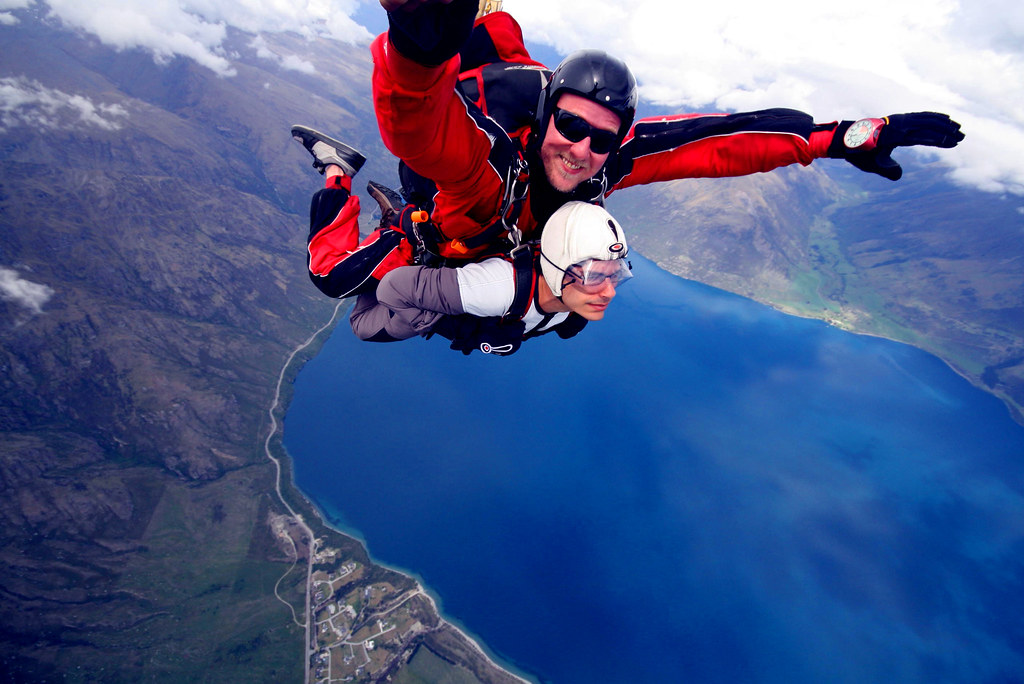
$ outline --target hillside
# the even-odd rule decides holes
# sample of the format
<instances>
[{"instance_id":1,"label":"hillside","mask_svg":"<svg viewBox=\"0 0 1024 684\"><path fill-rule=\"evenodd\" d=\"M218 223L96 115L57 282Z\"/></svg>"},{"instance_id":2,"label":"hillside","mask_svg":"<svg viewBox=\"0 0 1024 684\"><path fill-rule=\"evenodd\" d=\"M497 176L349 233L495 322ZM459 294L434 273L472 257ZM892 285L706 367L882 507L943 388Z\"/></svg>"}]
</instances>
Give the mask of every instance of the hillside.
<instances>
[{"instance_id":1,"label":"hillside","mask_svg":"<svg viewBox=\"0 0 1024 684\"><path fill-rule=\"evenodd\" d=\"M0 671L13 681L62 680L79 672L101 681L302 681L306 574L291 571L312 554L303 535L280 528L287 511L275 492L276 470L263 451L277 379L290 353L331 319L335 307L309 284L304 268L307 202L320 181L287 131L299 121L340 131L372 157L365 175L388 180L395 165L382 154L368 101L369 61L364 48L284 37L283 52L307 51L324 76L304 76L260 59L247 36L233 36L238 75L224 79L185 59L159 64L146 52L113 50L24 13L20 25L0 27L0 82L5 100L0 129L0 271L4 286L0 309L0 527L4 541L0 551ZM289 486L285 468L285 497L326 544L368 568L362 580L410 589L410 578L372 566L359 543L325 528L314 511ZM482 681L500 681L503 676L442 623L429 638L452 672L469 663ZM286 373L285 389L301 363Z\"/></svg>"},{"instance_id":2,"label":"hillside","mask_svg":"<svg viewBox=\"0 0 1024 684\"><path fill-rule=\"evenodd\" d=\"M280 534L275 524L288 510L275 493L276 470L263 452L277 380L290 353L330 320L335 307L310 285L303 269L307 200L319 181L287 131L291 123L305 123L342 134L370 157L361 177L392 181L395 165L380 144L368 99L370 66L366 48L288 35L265 36L266 46L313 62L315 74L289 70L261 56L250 35L232 35L237 75L223 78L183 58L157 63L148 52L110 49L88 36L73 34L26 10L17 25L0 25L0 86L5 97L0 126L0 342L0 619L0 671L14 681L52 680L87 673L105 681L297 681L302 674L304 629L291 611L302 606L305 579L291 568L309 557L308 539ZM925 168L909 168L906 180L891 186L847 172L837 163L744 179L682 182L618 194L611 207L628 227L633 246L672 271L800 314L825 317L851 329L906 340L935 353L1018 408L1024 404L1022 252L1018 203L948 186ZM462 681L502 681L504 676L450 631L438 631L427 647L441 656L434 665ZM374 566L355 540L330 532L290 485L284 468L285 500L338 549L371 568L366 577L405 589L411 579ZM285 370L285 389L301 363Z\"/></svg>"}]
</instances>

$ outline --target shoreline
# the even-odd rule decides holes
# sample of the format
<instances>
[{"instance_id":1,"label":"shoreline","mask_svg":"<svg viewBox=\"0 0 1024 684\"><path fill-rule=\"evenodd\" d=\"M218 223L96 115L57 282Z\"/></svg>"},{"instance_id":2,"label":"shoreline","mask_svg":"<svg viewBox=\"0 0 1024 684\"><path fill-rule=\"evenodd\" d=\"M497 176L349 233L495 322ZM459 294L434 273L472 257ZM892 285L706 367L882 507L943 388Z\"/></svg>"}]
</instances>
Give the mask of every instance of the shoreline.
<instances>
[{"instance_id":1,"label":"shoreline","mask_svg":"<svg viewBox=\"0 0 1024 684\"><path fill-rule=\"evenodd\" d=\"M1002 404L1012 420L1024 428L1024 404L1019 404L1014 398L994 390L983 383L980 377L964 370L944 356L919 344L880 333L860 329L840 315L829 315L826 311L801 309L791 304L780 303L767 298L748 295L674 271L670 264L647 257L660 269L671 275L688 280L759 303L775 311L803 319L816 320L843 331L853 334L876 338L910 346L934 357L939 360L973 387L995 398ZM915 332L911 328L900 326L904 331Z\"/></svg>"},{"instance_id":2,"label":"shoreline","mask_svg":"<svg viewBox=\"0 0 1024 684\"><path fill-rule=\"evenodd\" d=\"M799 310L793 307L775 303L767 300L755 299L754 300L784 314L806 319L822 321L828 325L848 333L870 337L909 346L932 356L939 360L951 370L966 381L973 387L995 398L1002 404L1012 420L1024 428L1024 406L1018 405L1014 399L997 392L983 384L979 378L960 368L948 359L933 351L918 344L879 333L859 329L839 317L829 317Z\"/></svg>"},{"instance_id":3,"label":"shoreline","mask_svg":"<svg viewBox=\"0 0 1024 684\"><path fill-rule=\"evenodd\" d=\"M313 512L319 524L333 534L340 535L360 546L371 564L408 578L414 585L414 589L403 598L402 603L417 595L422 596L429 604L439 623L432 631L450 630L470 647L491 667L521 684L539 684L539 680L531 678L527 673L513 670L511 664L500 662L499 656L486 647L483 639L442 612L440 595L428 589L420 577L413 572L383 563L371 555L366 541L356 533L346 530L322 511L318 505L294 483L294 463L283 442L283 420L289 406L282 402L282 390L287 374L302 352L321 339L326 331L328 337L333 333L339 313L352 303L339 299L329 320L289 353L279 372L273 401L268 409L269 429L263 444L264 453L274 466L276 471L275 490L277 498L309 539L314 540L317 536L301 514L295 511L282 488L283 461L288 463L289 482L285 486ZM305 629L304 650L304 683L309 684L311 667L310 630L313 617L310 603L314 557L314 553L306 553L305 610L302 624L295 617L295 608L277 594L275 585L275 596L291 610L296 624ZM294 565L282 577L294 570ZM272 445L276 438L277 448Z\"/></svg>"},{"instance_id":4,"label":"shoreline","mask_svg":"<svg viewBox=\"0 0 1024 684\"><path fill-rule=\"evenodd\" d=\"M430 633L449 633L472 652L470 659L478 658L490 668L519 684L538 684L539 680L487 648L486 641L443 612L441 596L427 588L421 577L412 571L382 562L371 556L368 545L357 530L350 529L327 513L294 483L294 463L283 442L283 419L288 409L288 401L282 406L281 397L287 379L297 357L307 361L317 354L303 356L302 352L319 341L323 342L334 332L339 313L346 306L343 300L337 304L329 321L293 350L281 368L274 402L270 409L271 429L265 442L266 454L277 468L278 498L308 533L311 539L316 539L313 529L317 524L331 534L338 535L358 544L373 565L408 578L414 587L404 589L401 594L402 604L418 595L424 598L438 622L430 628ZM852 328L840 318L832 318L798 310L762 300L745 297L784 314L806 319L818 320L843 331L907 345L935 357L974 387L999 400L1017 423L1022 423L1014 415L1011 403L990 390L980 386L946 359L920 345L874 332L863 331ZM310 609L312 558L310 553L307 564L305 625L306 631L306 681L309 682L311 655L308 625L312 617ZM439 652L430 644L420 639L415 647L424 646L433 653L456 665L465 667L465 662ZM281 485L281 463L286 460L290 465L287 473L292 479L290 487ZM403 668L412 660L411 654L408 659L396 660L394 667ZM295 511L295 507L306 511L313 528ZM275 437L279 441L276 450L271 446ZM300 505L289 505L289 499ZM282 420L278 420L278 410Z\"/></svg>"},{"instance_id":5,"label":"shoreline","mask_svg":"<svg viewBox=\"0 0 1024 684\"><path fill-rule=\"evenodd\" d=\"M524 684L539 684L540 680L533 678L525 671L510 668L515 667L486 646L486 641L480 636L474 633L459 621L446 615L441 607L443 601L439 593L429 588L418 573L410 569L388 563L375 558L370 552L366 542L359 531L336 522L306 495L301 494L306 498L306 502L315 510L321 523L335 533L346 537L361 545L373 564L411 579L415 585L414 594L419 594L430 603L440 622L458 633L495 667L502 670ZM291 463L290 453L286 456Z\"/></svg>"}]
</instances>

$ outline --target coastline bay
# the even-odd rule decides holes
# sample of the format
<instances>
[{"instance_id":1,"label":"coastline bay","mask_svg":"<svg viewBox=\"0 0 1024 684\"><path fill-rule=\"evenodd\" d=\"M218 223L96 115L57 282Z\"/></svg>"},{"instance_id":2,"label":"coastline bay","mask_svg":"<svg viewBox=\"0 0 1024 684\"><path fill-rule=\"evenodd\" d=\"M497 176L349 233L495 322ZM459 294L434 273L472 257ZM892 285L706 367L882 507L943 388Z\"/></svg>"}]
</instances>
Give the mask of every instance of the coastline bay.
<instances>
[{"instance_id":1,"label":"coastline bay","mask_svg":"<svg viewBox=\"0 0 1024 684\"><path fill-rule=\"evenodd\" d=\"M411 568L443 601L443 609L506 658L547 682L699 681L874 681L896 672L901 681L972 681L1024 672L1015 617L1020 608L1024 433L998 400L972 387L935 357L907 346L782 314L745 299L670 276L642 259L633 259L639 277L623 290L606 318L569 342L543 337L508 359L455 355L441 339L380 346L357 342L343 324L297 378L284 434L298 484L320 507L363 538L373 556L391 566Z\"/></svg>"}]
</instances>

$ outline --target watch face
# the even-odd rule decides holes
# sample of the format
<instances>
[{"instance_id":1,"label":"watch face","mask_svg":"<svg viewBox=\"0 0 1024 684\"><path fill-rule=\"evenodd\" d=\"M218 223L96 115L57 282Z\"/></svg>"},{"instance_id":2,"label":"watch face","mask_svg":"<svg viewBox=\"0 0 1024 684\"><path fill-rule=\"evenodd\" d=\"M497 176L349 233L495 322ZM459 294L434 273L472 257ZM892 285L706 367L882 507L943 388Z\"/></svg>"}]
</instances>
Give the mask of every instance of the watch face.
<instances>
[{"instance_id":1,"label":"watch face","mask_svg":"<svg viewBox=\"0 0 1024 684\"><path fill-rule=\"evenodd\" d=\"M843 141L846 147L850 149L857 149L863 146L865 150L870 149L874 147L874 139L882 121L875 119L862 119L853 123L844 135Z\"/></svg>"}]
</instances>

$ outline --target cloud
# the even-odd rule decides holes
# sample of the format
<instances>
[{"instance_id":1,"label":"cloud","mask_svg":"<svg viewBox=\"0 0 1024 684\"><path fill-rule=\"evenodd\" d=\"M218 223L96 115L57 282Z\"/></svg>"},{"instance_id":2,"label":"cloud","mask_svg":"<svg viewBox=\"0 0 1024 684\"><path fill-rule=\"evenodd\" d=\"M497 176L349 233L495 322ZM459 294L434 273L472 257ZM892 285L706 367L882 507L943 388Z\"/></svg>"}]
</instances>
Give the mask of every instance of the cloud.
<instances>
[{"instance_id":1,"label":"cloud","mask_svg":"<svg viewBox=\"0 0 1024 684\"><path fill-rule=\"evenodd\" d=\"M279 55L270 48L262 36L258 36L251 42L251 46L255 49L258 57L278 63L282 68L297 71L308 74L314 74L316 71L315 67L311 62L294 55Z\"/></svg>"},{"instance_id":2,"label":"cloud","mask_svg":"<svg viewBox=\"0 0 1024 684\"><path fill-rule=\"evenodd\" d=\"M549 45L562 55L580 47L601 47L627 60L638 76L644 106L693 111L737 111L778 106L799 108L823 122L920 110L945 111L963 124L968 139L957 148L927 155L950 167L956 180L990 191L1024 195L1024 87L1024 5L1013 0L891 0L869 11L859 4L782 0L772 3L749 0L700 4L644 0L504 0L504 8L520 22L530 43ZM230 26L254 34L290 31L309 37L325 36L350 43L368 42L372 34L353 19L359 9L384 14L375 0L156 0L131 3L120 0L46 0L51 15L116 47L148 49L158 61L185 56L225 76L233 75L232 56L224 46ZM275 54L264 41L255 43L259 55L286 68L308 73L313 68L305 56ZM0 9L24 7L44 0L0 0Z\"/></svg>"},{"instance_id":3,"label":"cloud","mask_svg":"<svg viewBox=\"0 0 1024 684\"><path fill-rule=\"evenodd\" d=\"M43 305L53 296L54 290L48 286L36 283L23 279L16 270L0 266L0 298L20 305L35 314L41 314Z\"/></svg>"},{"instance_id":4,"label":"cloud","mask_svg":"<svg viewBox=\"0 0 1024 684\"><path fill-rule=\"evenodd\" d=\"M4 10L21 9L26 8L31 4L31 0L0 0L0 25L13 25L19 23L17 17L11 13Z\"/></svg>"},{"instance_id":5,"label":"cloud","mask_svg":"<svg viewBox=\"0 0 1024 684\"><path fill-rule=\"evenodd\" d=\"M506 0L505 6L522 25L527 39L552 46L562 55L580 47L600 47L627 60L638 77L646 104L691 111L739 111L780 105L805 110L821 121L926 110L947 112L962 123L968 138L956 150L941 151L933 157L954 169L954 178L989 191L1024 194L1024 90L1016 85L1024 81L1024 9L1019 3L998 0L969 4L955 0L892 0L869 12L856 3L813 3L806 0L781 0L771 3L742 0L726 3L667 3L661 0L562 0L556 5L545 0Z\"/></svg>"},{"instance_id":6,"label":"cloud","mask_svg":"<svg viewBox=\"0 0 1024 684\"><path fill-rule=\"evenodd\" d=\"M0 77L0 132L19 125L26 125L52 129L69 128L85 124L108 130L115 130L121 127L120 119L127 116L127 112L121 105L97 103L83 96L45 87L37 81L21 77Z\"/></svg>"},{"instance_id":7,"label":"cloud","mask_svg":"<svg viewBox=\"0 0 1024 684\"><path fill-rule=\"evenodd\" d=\"M355 12L357 0L186 0L182 2L171 0L151 0L129 4L121 0L46 0L52 16L60 19L64 24L93 34L103 42L119 49L148 49L159 63L179 56L190 59L222 76L231 76L236 73L224 44L229 26L251 33L293 31L308 36L326 36L346 42L368 41L371 35L349 17ZM285 68L307 70L304 61L293 56L274 56L265 49L262 56L272 58Z\"/></svg>"},{"instance_id":8,"label":"cloud","mask_svg":"<svg viewBox=\"0 0 1024 684\"><path fill-rule=\"evenodd\" d=\"M76 0L48 0L52 16L58 17L65 24L92 33L105 43L120 49L144 48L150 50L158 62L165 62L176 56L189 58L219 74L227 76L235 73L221 46L226 36L225 23L211 22L175 3L161 0L133 3L126 3L120 0L99 0L87 2Z\"/></svg>"}]
</instances>

